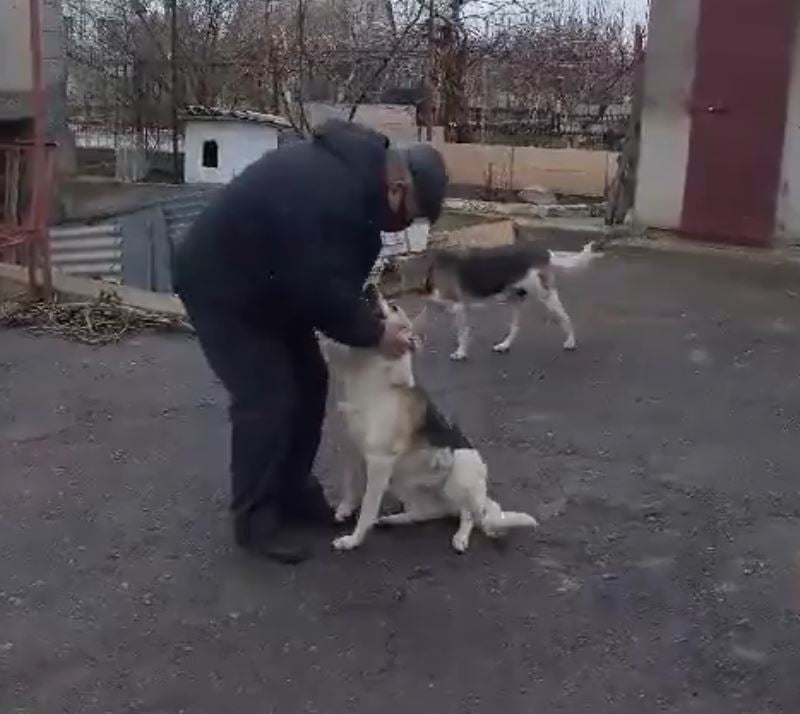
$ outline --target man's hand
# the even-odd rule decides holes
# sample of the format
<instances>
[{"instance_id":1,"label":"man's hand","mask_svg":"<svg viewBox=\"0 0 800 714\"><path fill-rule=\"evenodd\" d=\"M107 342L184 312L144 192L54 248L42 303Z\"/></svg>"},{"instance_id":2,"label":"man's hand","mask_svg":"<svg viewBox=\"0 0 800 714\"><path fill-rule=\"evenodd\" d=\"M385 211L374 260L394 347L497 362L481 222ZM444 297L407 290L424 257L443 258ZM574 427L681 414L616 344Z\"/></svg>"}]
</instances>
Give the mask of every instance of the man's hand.
<instances>
[{"instance_id":1,"label":"man's hand","mask_svg":"<svg viewBox=\"0 0 800 714\"><path fill-rule=\"evenodd\" d=\"M381 353L385 356L391 359L396 359L413 349L413 333L406 327L393 322L385 322L383 335L378 346Z\"/></svg>"}]
</instances>

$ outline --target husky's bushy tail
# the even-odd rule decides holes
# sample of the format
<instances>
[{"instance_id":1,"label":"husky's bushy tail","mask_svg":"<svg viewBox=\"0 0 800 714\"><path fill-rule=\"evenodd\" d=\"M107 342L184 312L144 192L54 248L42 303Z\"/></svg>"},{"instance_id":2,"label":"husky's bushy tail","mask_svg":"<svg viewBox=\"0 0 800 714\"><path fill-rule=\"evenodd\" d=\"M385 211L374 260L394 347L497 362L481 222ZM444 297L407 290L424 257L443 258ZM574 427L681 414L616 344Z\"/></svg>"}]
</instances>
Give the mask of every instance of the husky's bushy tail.
<instances>
[{"instance_id":1,"label":"husky's bushy tail","mask_svg":"<svg viewBox=\"0 0 800 714\"><path fill-rule=\"evenodd\" d=\"M596 243L592 241L586 244L582 250L578 252L572 251L549 251L550 255L550 263L554 267L570 271L583 269L587 267L596 259L603 256L603 253L596 250Z\"/></svg>"}]
</instances>

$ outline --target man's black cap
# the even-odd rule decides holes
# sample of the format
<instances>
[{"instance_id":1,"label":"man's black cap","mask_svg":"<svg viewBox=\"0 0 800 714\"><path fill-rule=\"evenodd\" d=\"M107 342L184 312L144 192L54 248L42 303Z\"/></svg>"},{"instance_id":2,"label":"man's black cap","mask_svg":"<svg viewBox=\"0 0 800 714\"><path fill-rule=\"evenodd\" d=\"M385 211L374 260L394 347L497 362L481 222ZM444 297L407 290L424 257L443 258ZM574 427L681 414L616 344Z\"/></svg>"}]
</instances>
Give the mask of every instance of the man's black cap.
<instances>
[{"instance_id":1,"label":"man's black cap","mask_svg":"<svg viewBox=\"0 0 800 714\"><path fill-rule=\"evenodd\" d=\"M448 183L448 177L446 168L442 155L429 144L419 143L403 148L401 152L405 159L413 180L416 200L422 217L426 218L432 225L437 221L441 213Z\"/></svg>"}]
</instances>

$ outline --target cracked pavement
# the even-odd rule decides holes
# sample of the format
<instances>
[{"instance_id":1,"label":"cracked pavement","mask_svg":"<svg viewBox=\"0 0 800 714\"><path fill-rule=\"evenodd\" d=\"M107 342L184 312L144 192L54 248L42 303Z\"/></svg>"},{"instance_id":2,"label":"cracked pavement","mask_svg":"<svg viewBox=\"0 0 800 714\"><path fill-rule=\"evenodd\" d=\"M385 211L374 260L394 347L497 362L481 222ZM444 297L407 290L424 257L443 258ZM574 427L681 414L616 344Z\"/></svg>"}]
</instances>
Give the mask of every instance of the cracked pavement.
<instances>
[{"instance_id":1,"label":"cracked pavement","mask_svg":"<svg viewBox=\"0 0 800 714\"><path fill-rule=\"evenodd\" d=\"M453 333L445 317L434 314L418 364L419 379L481 449L490 467L491 488L505 506L531 509L543 522L537 533L519 533L499 549L477 533L466 556L450 552L451 523L375 532L357 553L334 554L328 534L318 536L317 558L297 570L251 560L232 549L227 516L225 401L191 338L145 334L118 345L96 349L14 331L0 331L0 707L3 714L132 712L214 714L221 713L448 713L619 712L784 713L800 708L800 490L797 459L800 410L800 302L796 276L780 269L717 257L622 252L610 254L583 276L562 279L562 297L576 324L579 349L564 355L558 330L534 307L511 354L498 356L489 349L506 327L502 305L475 310L472 360L462 365L448 362ZM336 438L340 425L332 417L318 466L331 491L349 455Z\"/></svg>"}]
</instances>

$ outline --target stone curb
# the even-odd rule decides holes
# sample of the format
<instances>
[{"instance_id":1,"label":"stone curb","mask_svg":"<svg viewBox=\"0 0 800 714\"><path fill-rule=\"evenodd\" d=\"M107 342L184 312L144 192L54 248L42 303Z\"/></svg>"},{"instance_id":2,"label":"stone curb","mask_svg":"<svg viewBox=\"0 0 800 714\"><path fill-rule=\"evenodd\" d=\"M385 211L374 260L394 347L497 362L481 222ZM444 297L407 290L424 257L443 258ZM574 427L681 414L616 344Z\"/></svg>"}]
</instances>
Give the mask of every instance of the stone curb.
<instances>
[{"instance_id":1,"label":"stone curb","mask_svg":"<svg viewBox=\"0 0 800 714\"><path fill-rule=\"evenodd\" d=\"M524 203L504 203L479 200L450 198L445 201L446 210L464 213L473 213L485 215L498 215L514 217L541 218L584 218L593 217L596 213L599 207L589 204L546 204L540 205Z\"/></svg>"},{"instance_id":2,"label":"stone curb","mask_svg":"<svg viewBox=\"0 0 800 714\"><path fill-rule=\"evenodd\" d=\"M594 236L601 235L610 235L607 228L599 218L597 223L590 223L578 221L562 220L552 220L533 218L523 218L515 217L514 222L522 227L535 230L548 231L564 231L586 233Z\"/></svg>"},{"instance_id":3,"label":"stone curb","mask_svg":"<svg viewBox=\"0 0 800 714\"><path fill-rule=\"evenodd\" d=\"M140 289L118 285L111 283L72 276L53 269L53 287L58 294L71 300L94 300L102 294L114 293L123 305L141 310L182 318L187 316L181 300L173 295L155 293ZM27 271L25 267L0 262L0 281L3 285L0 295L17 296L26 294L27 289Z\"/></svg>"}]
</instances>

